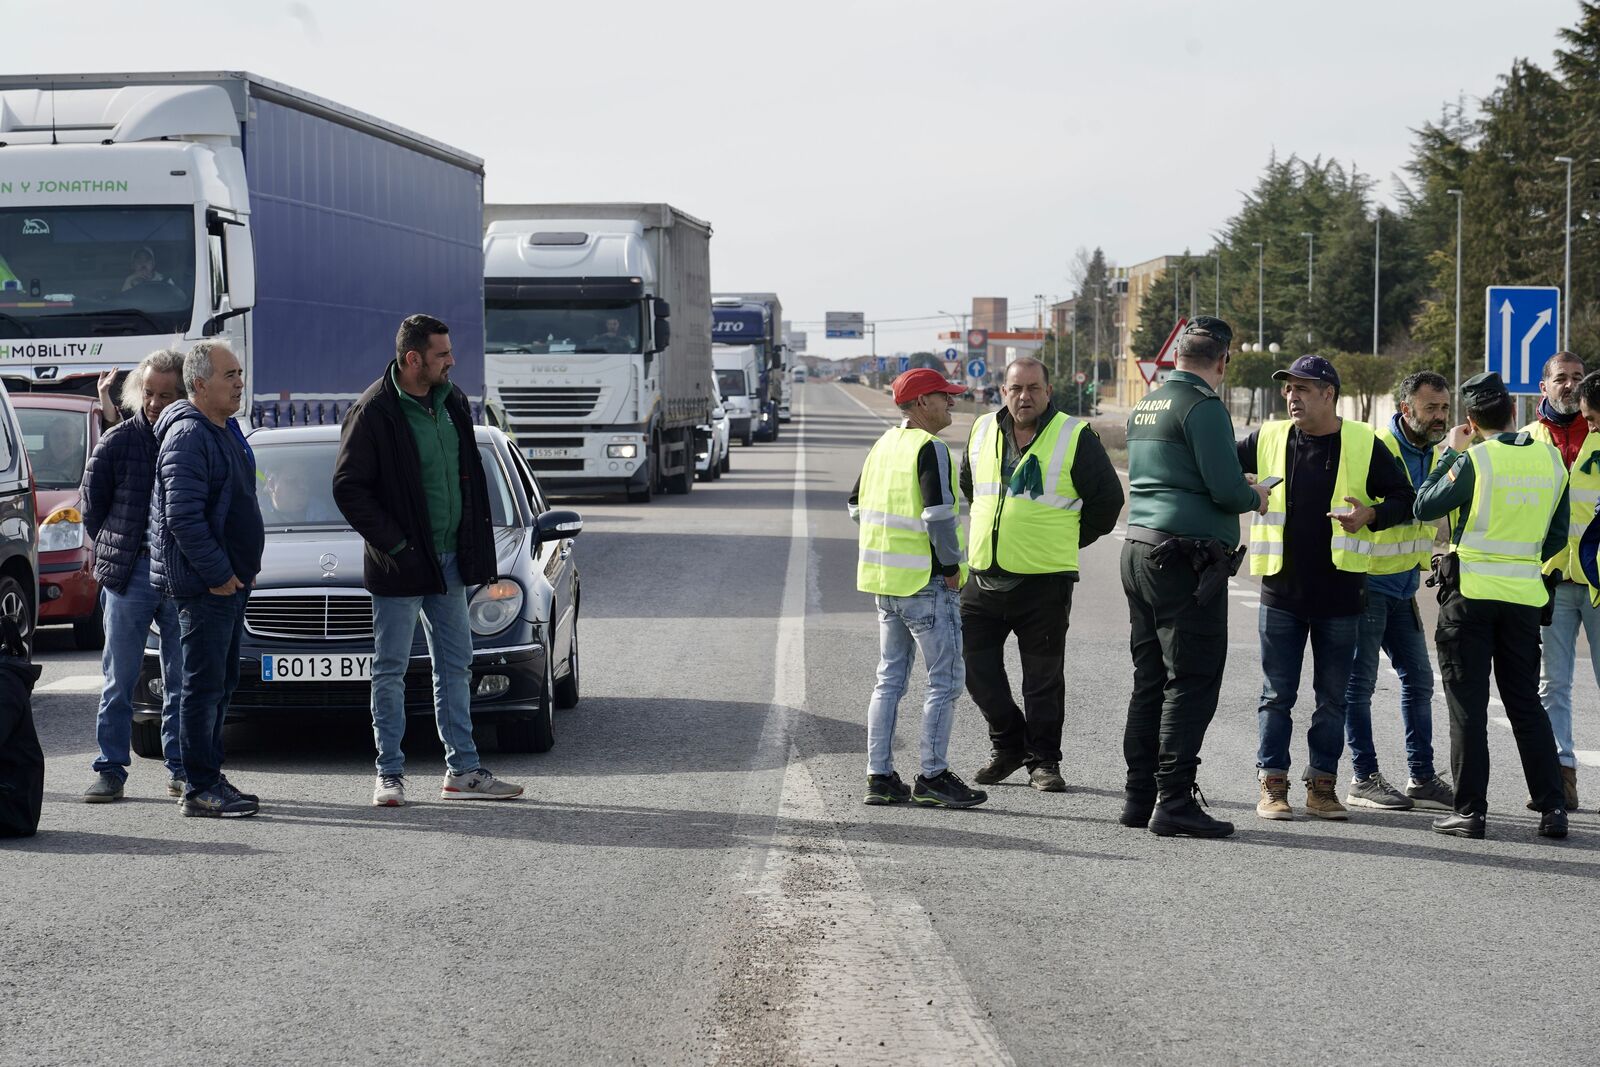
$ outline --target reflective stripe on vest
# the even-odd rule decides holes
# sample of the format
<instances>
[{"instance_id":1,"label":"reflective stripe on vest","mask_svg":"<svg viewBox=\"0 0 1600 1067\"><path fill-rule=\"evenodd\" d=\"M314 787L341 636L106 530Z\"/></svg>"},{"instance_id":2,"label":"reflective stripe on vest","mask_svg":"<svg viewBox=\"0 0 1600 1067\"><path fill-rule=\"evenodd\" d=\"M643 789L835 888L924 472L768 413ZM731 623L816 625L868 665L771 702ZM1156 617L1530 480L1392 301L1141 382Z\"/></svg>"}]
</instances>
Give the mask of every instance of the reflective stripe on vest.
<instances>
[{"instance_id":1,"label":"reflective stripe on vest","mask_svg":"<svg viewBox=\"0 0 1600 1067\"><path fill-rule=\"evenodd\" d=\"M962 546L961 577L966 578L964 542L959 525L959 493L954 461L950 465L951 497L957 504L924 507L918 471L918 458L924 446L936 438L921 429L898 427L886 431L870 452L863 468L858 496L858 590L889 596L911 596L928 585L932 577L933 554L927 531L929 518L957 518L958 541Z\"/></svg>"},{"instance_id":2,"label":"reflective stripe on vest","mask_svg":"<svg viewBox=\"0 0 1600 1067\"><path fill-rule=\"evenodd\" d=\"M1003 479L1002 455L1006 442L997 422L997 413L982 416L974 424L967 446L973 486L971 521L972 566L981 571L996 566L1012 574L1055 573L1078 570L1079 515L1082 505L1070 476L1078 441L1087 423L1058 411L1038 433L1019 459L1018 470L1032 457L1040 468L1040 487L1015 491Z\"/></svg>"},{"instance_id":3,"label":"reflective stripe on vest","mask_svg":"<svg viewBox=\"0 0 1600 1067\"><path fill-rule=\"evenodd\" d=\"M1541 607L1549 597L1541 575L1540 551L1568 475L1558 448L1537 440L1521 446L1490 439L1473 446L1466 451L1474 467L1475 489L1470 516L1455 548L1460 562L1462 595L1471 599L1490 600Z\"/></svg>"},{"instance_id":4,"label":"reflective stripe on vest","mask_svg":"<svg viewBox=\"0 0 1600 1067\"><path fill-rule=\"evenodd\" d=\"M1579 543L1585 530L1595 515L1596 507L1600 502L1600 435L1588 432L1569 471L1569 540L1559 553L1543 564L1543 573L1552 573L1558 570L1568 579L1584 585L1590 584L1578 562ZM1549 427L1540 420L1522 428L1531 438L1555 446Z\"/></svg>"},{"instance_id":5,"label":"reflective stripe on vest","mask_svg":"<svg viewBox=\"0 0 1600 1067\"><path fill-rule=\"evenodd\" d=\"M1397 574L1431 565L1435 528L1433 523L1410 522L1371 533L1371 557L1370 574ZM1388 426L1376 431L1376 437L1394 456L1415 489L1417 484L1403 455L1401 444ZM1424 472L1430 472L1436 459L1436 448L1429 446L1424 457Z\"/></svg>"},{"instance_id":6,"label":"reflective stripe on vest","mask_svg":"<svg viewBox=\"0 0 1600 1067\"><path fill-rule=\"evenodd\" d=\"M1284 479L1269 492L1267 512L1253 517L1250 529L1249 551L1251 575L1272 575L1282 571L1287 503L1287 445L1292 421L1276 420L1262 424L1257 440L1257 474L1260 479L1274 476ZM1368 425L1342 419L1340 430L1340 459L1328 512L1345 515L1353 510L1344 498L1354 497L1365 506L1376 502L1367 495L1366 483L1376 436ZM1371 568L1375 536L1366 528L1347 534L1336 519L1329 518L1332 562L1338 570L1362 574Z\"/></svg>"}]
</instances>

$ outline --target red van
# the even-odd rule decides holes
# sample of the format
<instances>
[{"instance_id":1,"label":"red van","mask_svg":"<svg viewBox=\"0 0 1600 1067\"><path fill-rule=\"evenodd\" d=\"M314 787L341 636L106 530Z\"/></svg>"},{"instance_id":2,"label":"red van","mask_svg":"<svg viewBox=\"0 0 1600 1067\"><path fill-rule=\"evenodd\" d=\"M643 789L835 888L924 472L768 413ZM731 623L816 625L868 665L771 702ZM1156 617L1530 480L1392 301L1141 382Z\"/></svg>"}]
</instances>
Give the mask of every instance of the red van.
<instances>
[{"instance_id":1,"label":"red van","mask_svg":"<svg viewBox=\"0 0 1600 1067\"><path fill-rule=\"evenodd\" d=\"M38 626L71 624L77 648L94 649L103 646L104 638L92 543L84 529L80 488L86 463L102 432L102 407L97 397L37 392L12 393L11 400L33 470L39 515L38 536L39 587Z\"/></svg>"}]
</instances>

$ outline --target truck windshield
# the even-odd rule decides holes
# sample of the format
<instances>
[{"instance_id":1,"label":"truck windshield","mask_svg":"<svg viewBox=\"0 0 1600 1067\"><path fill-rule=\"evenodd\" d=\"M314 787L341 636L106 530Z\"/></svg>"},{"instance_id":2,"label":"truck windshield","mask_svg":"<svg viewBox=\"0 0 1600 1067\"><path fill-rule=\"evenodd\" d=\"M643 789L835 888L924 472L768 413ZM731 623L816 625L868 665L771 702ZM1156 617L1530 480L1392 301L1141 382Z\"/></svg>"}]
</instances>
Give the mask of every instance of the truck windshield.
<instances>
[{"instance_id":1,"label":"truck windshield","mask_svg":"<svg viewBox=\"0 0 1600 1067\"><path fill-rule=\"evenodd\" d=\"M77 411L19 407L15 408L25 447L31 462L38 487L42 489L75 489L81 483L86 463L88 423L84 413Z\"/></svg>"},{"instance_id":2,"label":"truck windshield","mask_svg":"<svg viewBox=\"0 0 1600 1067\"><path fill-rule=\"evenodd\" d=\"M717 369L716 374L719 390L722 398L726 399L731 397L748 395L745 373L741 370L735 369Z\"/></svg>"},{"instance_id":3,"label":"truck windshield","mask_svg":"<svg viewBox=\"0 0 1600 1067\"><path fill-rule=\"evenodd\" d=\"M187 331L192 317L196 258L193 210L186 206L163 207L104 207L0 208L0 338L150 335Z\"/></svg>"},{"instance_id":4,"label":"truck windshield","mask_svg":"<svg viewBox=\"0 0 1600 1067\"><path fill-rule=\"evenodd\" d=\"M641 305L633 301L598 301L543 303L520 301L491 300L486 303L486 351L490 353L637 353L642 351Z\"/></svg>"}]
</instances>

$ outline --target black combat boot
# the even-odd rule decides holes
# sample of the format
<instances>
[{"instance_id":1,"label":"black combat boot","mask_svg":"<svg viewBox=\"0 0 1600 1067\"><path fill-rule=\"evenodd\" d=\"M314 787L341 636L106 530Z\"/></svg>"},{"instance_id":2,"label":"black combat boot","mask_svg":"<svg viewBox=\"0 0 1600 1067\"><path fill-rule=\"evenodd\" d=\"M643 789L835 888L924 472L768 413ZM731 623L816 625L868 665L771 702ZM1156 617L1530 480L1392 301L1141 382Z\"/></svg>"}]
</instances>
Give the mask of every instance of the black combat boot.
<instances>
[{"instance_id":1,"label":"black combat boot","mask_svg":"<svg viewBox=\"0 0 1600 1067\"><path fill-rule=\"evenodd\" d=\"M1233 823L1214 819L1202 809L1205 799L1197 785L1191 785L1189 793L1166 797L1160 800L1148 824L1148 829L1159 836L1183 836L1218 838L1229 836L1234 830Z\"/></svg>"},{"instance_id":2,"label":"black combat boot","mask_svg":"<svg viewBox=\"0 0 1600 1067\"><path fill-rule=\"evenodd\" d=\"M1137 795L1130 793L1125 793L1124 805L1119 820L1122 826L1144 828L1149 825L1156 800L1154 795Z\"/></svg>"}]
</instances>

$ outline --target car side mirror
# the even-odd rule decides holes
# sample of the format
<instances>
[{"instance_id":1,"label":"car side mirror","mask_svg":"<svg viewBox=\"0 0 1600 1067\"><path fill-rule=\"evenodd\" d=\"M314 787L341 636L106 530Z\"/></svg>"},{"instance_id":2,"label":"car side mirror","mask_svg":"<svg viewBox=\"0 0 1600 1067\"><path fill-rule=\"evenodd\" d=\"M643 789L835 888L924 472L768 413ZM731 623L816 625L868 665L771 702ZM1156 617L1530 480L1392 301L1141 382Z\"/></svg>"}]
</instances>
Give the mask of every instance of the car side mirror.
<instances>
[{"instance_id":1,"label":"car side mirror","mask_svg":"<svg viewBox=\"0 0 1600 1067\"><path fill-rule=\"evenodd\" d=\"M579 513L569 510L549 510L539 516L535 525L537 537L540 542L576 537L582 531L583 523Z\"/></svg>"}]
</instances>

